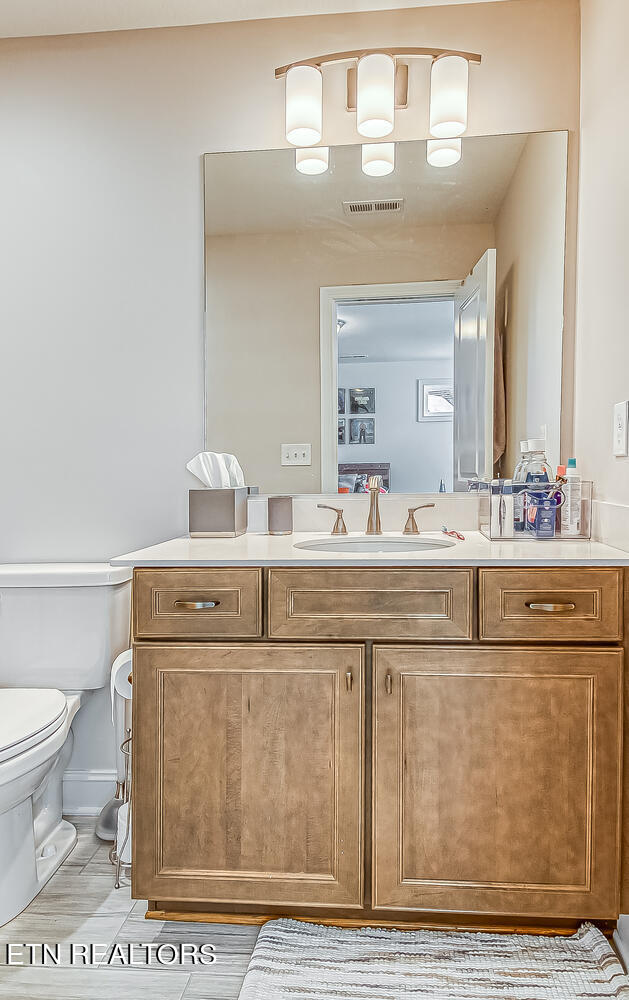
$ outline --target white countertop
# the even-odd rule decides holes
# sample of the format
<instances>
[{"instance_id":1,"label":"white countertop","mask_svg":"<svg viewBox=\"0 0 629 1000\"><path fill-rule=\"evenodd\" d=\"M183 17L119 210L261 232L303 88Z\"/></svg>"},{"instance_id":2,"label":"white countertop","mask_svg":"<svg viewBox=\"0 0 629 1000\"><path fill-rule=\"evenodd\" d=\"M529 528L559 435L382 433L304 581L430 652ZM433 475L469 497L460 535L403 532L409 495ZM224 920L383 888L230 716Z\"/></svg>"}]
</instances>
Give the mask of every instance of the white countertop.
<instances>
[{"instance_id":1,"label":"white countertop","mask_svg":"<svg viewBox=\"0 0 629 1000\"><path fill-rule=\"evenodd\" d=\"M598 542L543 540L492 542L478 531L467 531L463 540L448 548L417 552L353 554L309 551L295 548L295 542L330 538L329 533L297 532L287 536L272 536L250 532L235 538L191 538L182 536L111 559L112 566L172 567L177 566L320 566L329 567L370 566L510 566L629 566L629 552ZM440 532L421 532L421 540L445 538ZM385 537L401 538L400 533L384 532ZM349 537L363 537L362 533L352 532Z\"/></svg>"}]
</instances>

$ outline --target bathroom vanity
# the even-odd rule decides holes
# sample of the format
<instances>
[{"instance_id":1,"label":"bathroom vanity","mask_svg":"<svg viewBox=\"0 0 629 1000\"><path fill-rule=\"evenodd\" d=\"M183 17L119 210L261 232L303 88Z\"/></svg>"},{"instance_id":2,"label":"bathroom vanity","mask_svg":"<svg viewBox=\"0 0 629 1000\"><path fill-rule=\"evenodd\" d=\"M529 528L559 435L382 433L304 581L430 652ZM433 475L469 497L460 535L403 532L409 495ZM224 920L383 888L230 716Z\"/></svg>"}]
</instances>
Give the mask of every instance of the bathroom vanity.
<instances>
[{"instance_id":1,"label":"bathroom vanity","mask_svg":"<svg viewBox=\"0 0 629 1000\"><path fill-rule=\"evenodd\" d=\"M305 552L293 547L298 538L179 539L113 560L133 567L134 815L133 896L149 899L149 915L254 923L280 913L333 922L541 926L568 927L584 919L615 921L621 908L624 579L628 555L596 543L495 545L474 532L452 548L422 553L370 556Z\"/></svg>"}]
</instances>

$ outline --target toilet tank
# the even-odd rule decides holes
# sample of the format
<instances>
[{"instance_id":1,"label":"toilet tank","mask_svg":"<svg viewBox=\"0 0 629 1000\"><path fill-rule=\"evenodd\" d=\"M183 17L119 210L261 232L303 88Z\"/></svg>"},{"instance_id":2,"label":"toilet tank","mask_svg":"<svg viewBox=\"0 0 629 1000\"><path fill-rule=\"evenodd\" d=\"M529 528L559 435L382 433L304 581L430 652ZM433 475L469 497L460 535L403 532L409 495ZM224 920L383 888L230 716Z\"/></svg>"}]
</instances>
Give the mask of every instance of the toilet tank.
<instances>
[{"instance_id":1,"label":"toilet tank","mask_svg":"<svg viewBox=\"0 0 629 1000\"><path fill-rule=\"evenodd\" d=\"M129 646L131 577L132 570L103 563L19 564L0 565L0 687L55 687L67 691L96 689L108 684L112 662L118 654Z\"/></svg>"}]
</instances>

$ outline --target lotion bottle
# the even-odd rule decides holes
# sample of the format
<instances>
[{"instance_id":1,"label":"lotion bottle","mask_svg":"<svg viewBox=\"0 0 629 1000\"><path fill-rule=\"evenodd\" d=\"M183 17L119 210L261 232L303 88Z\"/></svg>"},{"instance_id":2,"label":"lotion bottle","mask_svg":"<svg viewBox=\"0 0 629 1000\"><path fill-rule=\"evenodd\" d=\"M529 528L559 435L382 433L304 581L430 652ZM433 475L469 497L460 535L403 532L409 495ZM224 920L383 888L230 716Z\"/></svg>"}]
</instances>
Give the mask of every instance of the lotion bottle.
<instances>
[{"instance_id":1,"label":"lotion bottle","mask_svg":"<svg viewBox=\"0 0 629 1000\"><path fill-rule=\"evenodd\" d=\"M581 478L577 470L576 458L570 458L566 470L566 482L563 487L565 499L564 503L561 507L561 536L579 536L581 527L581 505L582 495Z\"/></svg>"}]
</instances>

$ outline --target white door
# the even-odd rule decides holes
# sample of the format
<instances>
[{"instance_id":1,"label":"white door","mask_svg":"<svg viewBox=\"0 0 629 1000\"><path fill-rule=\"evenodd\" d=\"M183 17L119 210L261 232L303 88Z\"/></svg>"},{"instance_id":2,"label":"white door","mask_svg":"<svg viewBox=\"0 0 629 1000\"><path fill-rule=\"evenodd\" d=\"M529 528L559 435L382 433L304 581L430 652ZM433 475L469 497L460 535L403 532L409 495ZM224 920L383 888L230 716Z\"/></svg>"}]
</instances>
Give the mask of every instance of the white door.
<instances>
[{"instance_id":1,"label":"white door","mask_svg":"<svg viewBox=\"0 0 629 1000\"><path fill-rule=\"evenodd\" d=\"M454 491L467 490L469 479L493 478L493 398L496 268L496 249L488 249L455 293L454 386L454 410L453 427L454 449Z\"/></svg>"}]
</instances>

